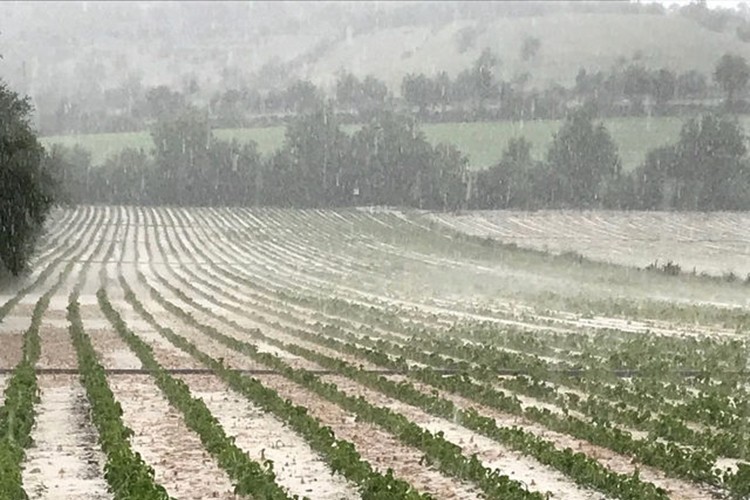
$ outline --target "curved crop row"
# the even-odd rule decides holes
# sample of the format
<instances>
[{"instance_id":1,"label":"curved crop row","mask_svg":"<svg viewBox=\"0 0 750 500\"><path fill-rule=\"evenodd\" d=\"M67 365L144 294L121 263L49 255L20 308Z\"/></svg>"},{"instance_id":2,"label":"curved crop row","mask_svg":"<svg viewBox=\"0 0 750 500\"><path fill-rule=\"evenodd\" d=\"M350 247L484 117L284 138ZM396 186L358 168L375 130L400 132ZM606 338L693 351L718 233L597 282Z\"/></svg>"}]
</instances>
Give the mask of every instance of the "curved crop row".
<instances>
[{"instance_id":1,"label":"curved crop row","mask_svg":"<svg viewBox=\"0 0 750 500\"><path fill-rule=\"evenodd\" d=\"M123 278L120 278L128 303L161 334L176 346L194 357L207 366L231 387L265 410L273 414L289 425L292 429L304 437L313 449L322 454L334 472L338 472L360 486L363 499L374 500L387 498L409 500L428 500L429 496L417 493L408 483L394 478L390 472L384 475L376 472L368 462L364 461L351 443L336 438L332 430L323 426L302 407L296 406L289 401L282 398L274 391L265 387L256 380L228 368L204 353L183 337L176 334L170 329L162 327L137 299Z\"/></svg>"},{"instance_id":2,"label":"curved crop row","mask_svg":"<svg viewBox=\"0 0 750 500\"><path fill-rule=\"evenodd\" d=\"M283 500L291 498L276 482L272 463L268 460L262 465L252 460L239 448L234 443L232 438L227 436L217 419L213 416L202 400L192 396L188 387L183 381L174 378L157 362L150 347L129 330L119 314L111 305L103 287L97 293L99 306L120 337L135 353L142 363L145 369L149 370L156 384L162 391L173 406L181 411L188 427L198 434L206 450L217 459L219 466L225 470L235 484L235 493L244 496L256 497L272 500Z\"/></svg>"}]
</instances>

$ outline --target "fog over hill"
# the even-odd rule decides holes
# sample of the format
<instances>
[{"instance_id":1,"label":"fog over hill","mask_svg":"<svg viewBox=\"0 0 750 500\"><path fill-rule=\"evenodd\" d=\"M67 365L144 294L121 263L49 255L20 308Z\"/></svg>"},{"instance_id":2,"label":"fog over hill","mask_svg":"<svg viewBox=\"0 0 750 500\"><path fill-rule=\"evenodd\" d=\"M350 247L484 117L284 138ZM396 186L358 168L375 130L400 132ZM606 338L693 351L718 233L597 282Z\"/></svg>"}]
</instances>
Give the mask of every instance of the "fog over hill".
<instances>
[{"instance_id":1,"label":"fog over hill","mask_svg":"<svg viewBox=\"0 0 750 500\"><path fill-rule=\"evenodd\" d=\"M639 57L646 65L682 71L694 68L709 75L719 54L726 52L747 52L750 46L736 35L732 22L710 27L674 9L654 4L567 2L379 2L357 3L319 2L259 2L237 3L209 2L76 2L42 3L0 2L0 75L17 91L31 95L37 108L53 105L61 96L101 91L131 85L153 86L161 84L205 96L217 90L250 86L261 90L279 87L300 77L330 90L339 72L347 70L361 77L370 73L385 81L397 95L402 77L409 72L433 74L444 69L451 77L470 65L486 47L498 55L497 71L504 79L525 78L529 86L543 87L552 83L571 84L581 66L590 70L607 69L625 58ZM523 57L523 40L537 38L540 46L533 57Z\"/></svg>"}]
</instances>

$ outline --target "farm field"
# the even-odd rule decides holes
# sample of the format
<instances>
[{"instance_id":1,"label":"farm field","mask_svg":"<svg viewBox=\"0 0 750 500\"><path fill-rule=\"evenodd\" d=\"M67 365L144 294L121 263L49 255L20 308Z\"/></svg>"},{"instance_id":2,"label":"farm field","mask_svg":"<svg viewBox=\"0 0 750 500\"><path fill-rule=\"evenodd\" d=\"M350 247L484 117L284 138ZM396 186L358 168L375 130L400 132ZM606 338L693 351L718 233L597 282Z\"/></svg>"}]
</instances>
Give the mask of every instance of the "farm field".
<instances>
[{"instance_id":1,"label":"farm field","mask_svg":"<svg viewBox=\"0 0 750 500\"><path fill-rule=\"evenodd\" d=\"M620 266L556 257L500 245L459 232L420 213L380 209L312 210L89 206L55 211L28 277L0 288L0 429L0 498L111 499L113 489L136 498L393 499L673 499L750 498L750 442L746 369L750 320L747 286L692 277L671 277Z\"/></svg>"},{"instance_id":2,"label":"farm field","mask_svg":"<svg viewBox=\"0 0 750 500\"><path fill-rule=\"evenodd\" d=\"M453 229L482 237L488 237L523 247L556 253L575 252L593 260L643 268L657 261L662 264L672 261L688 272L705 273L719 276L733 272L740 280L750 275L750 236L746 230L750 225L750 213L698 213L587 211L550 211L528 212L504 211L480 211L463 215L445 214L429 215L432 219Z\"/></svg>"},{"instance_id":3,"label":"farm field","mask_svg":"<svg viewBox=\"0 0 750 500\"><path fill-rule=\"evenodd\" d=\"M421 126L427 137L433 144L446 143L455 145L469 158L470 166L476 169L488 167L498 162L510 139L523 136L533 144L532 153L539 160L543 160L554 133L559 129L561 122L556 120L538 120L523 122L426 123ZM642 161L649 150L678 140L683 120L675 117L635 118L609 118L604 121L618 146L624 169L629 170L636 168ZM146 131L116 134L90 134L74 136L53 136L41 138L45 146L57 143L69 146L78 144L91 152L94 164L100 164L110 156L127 147L149 149L153 148L150 135ZM236 139L241 142L256 141L261 154L270 155L283 144L285 130L283 126L241 129L218 129L214 131L218 138L226 140ZM750 129L750 117L744 117L740 120L746 130ZM356 124L342 127L346 132L351 133L357 129Z\"/></svg>"}]
</instances>

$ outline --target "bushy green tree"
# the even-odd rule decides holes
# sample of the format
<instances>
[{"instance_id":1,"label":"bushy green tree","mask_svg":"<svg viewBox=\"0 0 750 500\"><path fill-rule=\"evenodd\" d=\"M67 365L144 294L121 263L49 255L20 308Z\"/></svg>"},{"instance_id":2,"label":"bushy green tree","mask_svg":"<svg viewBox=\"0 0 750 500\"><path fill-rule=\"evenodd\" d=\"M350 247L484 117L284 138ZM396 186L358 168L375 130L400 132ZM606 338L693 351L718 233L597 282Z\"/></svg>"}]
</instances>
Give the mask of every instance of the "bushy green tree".
<instances>
[{"instance_id":1,"label":"bushy green tree","mask_svg":"<svg viewBox=\"0 0 750 500\"><path fill-rule=\"evenodd\" d=\"M426 180L422 199L417 200L417 205L421 208L449 210L458 210L466 205L466 186L468 170L468 158L453 145L439 144L434 147L429 174Z\"/></svg>"},{"instance_id":2,"label":"bushy green tree","mask_svg":"<svg viewBox=\"0 0 750 500\"><path fill-rule=\"evenodd\" d=\"M31 107L28 101L9 89L4 83L0 82L0 266L14 275L18 275L25 269L32 254L35 242L42 229L43 224L55 198L55 188L52 175L49 170L51 163L45 160L45 152L29 123Z\"/></svg>"},{"instance_id":3,"label":"bushy green tree","mask_svg":"<svg viewBox=\"0 0 750 500\"><path fill-rule=\"evenodd\" d=\"M633 113L641 115L644 111L644 101L646 97L652 90L652 80L648 70L642 64L632 64L625 69L623 76L623 91L630 101L632 106Z\"/></svg>"},{"instance_id":4,"label":"bushy green tree","mask_svg":"<svg viewBox=\"0 0 750 500\"><path fill-rule=\"evenodd\" d=\"M595 124L590 113L583 109L573 113L569 116L555 135L547 155L547 160L551 168L559 175L560 185L552 194L552 203L583 207L599 204L603 184L620 175L621 164L616 145L603 123Z\"/></svg>"},{"instance_id":5,"label":"bushy green tree","mask_svg":"<svg viewBox=\"0 0 750 500\"><path fill-rule=\"evenodd\" d=\"M45 161L49 164L48 171L52 172L58 187L58 202L73 205L93 202L95 199L92 187L95 181L92 177L95 171L92 167L91 152L79 145L68 147L61 144L53 144L50 149Z\"/></svg>"},{"instance_id":6,"label":"bushy green tree","mask_svg":"<svg viewBox=\"0 0 750 500\"><path fill-rule=\"evenodd\" d=\"M266 196L272 204L312 207L343 204L347 196L346 171L351 165L349 159L349 139L342 131L331 105L327 104L308 114L301 116L290 122L287 127L284 144L271 161L271 168L266 170L264 185L268 192Z\"/></svg>"},{"instance_id":7,"label":"bushy green tree","mask_svg":"<svg viewBox=\"0 0 750 500\"><path fill-rule=\"evenodd\" d=\"M540 167L531 157L531 143L523 137L518 137L510 140L500 162L491 168L481 171L477 175L473 206L482 209L517 208L534 208L539 201L538 197L542 192L535 192L533 184L533 170Z\"/></svg>"},{"instance_id":8,"label":"bushy green tree","mask_svg":"<svg viewBox=\"0 0 750 500\"><path fill-rule=\"evenodd\" d=\"M284 98L286 111L299 114L311 112L320 107L322 100L319 90L312 82L305 80L298 80L288 87L284 93Z\"/></svg>"},{"instance_id":9,"label":"bushy green tree","mask_svg":"<svg viewBox=\"0 0 750 500\"><path fill-rule=\"evenodd\" d=\"M435 86L433 81L423 74L410 74L404 76L401 87L401 92L404 99L412 106L416 106L420 114L424 115L429 108L435 103Z\"/></svg>"},{"instance_id":10,"label":"bushy green tree","mask_svg":"<svg viewBox=\"0 0 750 500\"><path fill-rule=\"evenodd\" d=\"M201 204L202 187L199 183L211 169L209 153L213 137L206 114L194 108L186 108L174 117L169 117L159 120L152 126L151 134L154 145L154 159L158 171L153 188L163 203L170 204Z\"/></svg>"},{"instance_id":11,"label":"bushy green tree","mask_svg":"<svg viewBox=\"0 0 750 500\"><path fill-rule=\"evenodd\" d=\"M381 80L371 75L367 75L362 81L361 86L362 101L358 106L358 110L360 114L372 113L384 107L387 103L389 99L389 91L387 85Z\"/></svg>"},{"instance_id":12,"label":"bushy green tree","mask_svg":"<svg viewBox=\"0 0 750 500\"><path fill-rule=\"evenodd\" d=\"M158 203L157 194L153 192L153 187L159 185L152 159L143 149L126 148L105 160L103 165L95 167L90 176L90 185L97 202L109 204L144 205Z\"/></svg>"},{"instance_id":13,"label":"bushy green tree","mask_svg":"<svg viewBox=\"0 0 750 500\"><path fill-rule=\"evenodd\" d=\"M338 78L336 84L336 102L339 108L351 112L355 111L365 118L370 114L386 105L389 95L388 88L384 82L369 74L361 81L353 75L349 73L343 73Z\"/></svg>"},{"instance_id":14,"label":"bushy green tree","mask_svg":"<svg viewBox=\"0 0 750 500\"><path fill-rule=\"evenodd\" d=\"M335 96L337 104L342 108L352 111L356 108L357 103L361 100L361 84L358 78L349 72L340 74L336 82Z\"/></svg>"},{"instance_id":15,"label":"bushy green tree","mask_svg":"<svg viewBox=\"0 0 750 500\"><path fill-rule=\"evenodd\" d=\"M356 203L366 205L412 206L422 208L459 208L465 199L465 179L467 160L457 149L447 146L432 146L412 118L404 117L391 112L385 112L378 115L352 137L352 160L354 167Z\"/></svg>"},{"instance_id":16,"label":"bushy green tree","mask_svg":"<svg viewBox=\"0 0 750 500\"><path fill-rule=\"evenodd\" d=\"M652 84L651 86L654 98L659 109L662 110L667 103L674 98L677 86L677 78L673 72L666 68L662 68L654 73L652 77Z\"/></svg>"},{"instance_id":17,"label":"bushy green tree","mask_svg":"<svg viewBox=\"0 0 750 500\"><path fill-rule=\"evenodd\" d=\"M177 91L175 91L166 86L162 85L148 90L146 97L147 115L154 120L161 120L169 118L182 111L186 105L186 101L184 95Z\"/></svg>"},{"instance_id":18,"label":"bushy green tree","mask_svg":"<svg viewBox=\"0 0 750 500\"><path fill-rule=\"evenodd\" d=\"M726 54L721 57L716 66L714 74L714 79L723 89L727 95L727 105L730 106L735 103L738 94L744 90L750 80L750 66L747 61L743 56L731 54Z\"/></svg>"},{"instance_id":19,"label":"bushy green tree","mask_svg":"<svg viewBox=\"0 0 750 500\"><path fill-rule=\"evenodd\" d=\"M499 63L499 59L489 48L485 48L476 61L473 68L475 79L475 91L481 108L487 100L495 98L499 96L498 86L495 76L495 68Z\"/></svg>"},{"instance_id":20,"label":"bushy green tree","mask_svg":"<svg viewBox=\"0 0 750 500\"><path fill-rule=\"evenodd\" d=\"M671 207L671 197L670 192L673 187L668 180L669 173L674 171L675 155L674 147L670 145L657 148L648 152L643 164L637 168L633 174L636 190L635 198L637 207L645 209L666 209Z\"/></svg>"},{"instance_id":21,"label":"bushy green tree","mask_svg":"<svg viewBox=\"0 0 750 500\"><path fill-rule=\"evenodd\" d=\"M679 140L675 147L675 158L670 175L676 182L675 205L679 208L694 208L711 210L740 208L741 204L747 205L747 200L736 199L735 187L747 183L748 175L747 166L743 159L747 151L744 134L738 123L734 120L712 114L706 114L699 119L691 119L683 126Z\"/></svg>"},{"instance_id":22,"label":"bushy green tree","mask_svg":"<svg viewBox=\"0 0 750 500\"><path fill-rule=\"evenodd\" d=\"M707 114L697 119L690 119L683 126L679 139L676 144L659 148L648 153L644 163L636 172L637 197L642 208L673 208L683 210L745 210L750 208L750 168L747 157L746 139L742 129L736 120L712 114Z\"/></svg>"},{"instance_id":23,"label":"bushy green tree","mask_svg":"<svg viewBox=\"0 0 750 500\"><path fill-rule=\"evenodd\" d=\"M153 153L153 167L138 169L137 164L151 164L137 155L123 156L118 158L111 176L125 183L134 182L137 188L148 178L148 202L181 205L229 205L258 203L257 186L261 174L262 162L255 143L240 146L238 142L218 141L214 136L205 113L194 108L187 108L175 117L157 121L150 132L155 146Z\"/></svg>"}]
</instances>

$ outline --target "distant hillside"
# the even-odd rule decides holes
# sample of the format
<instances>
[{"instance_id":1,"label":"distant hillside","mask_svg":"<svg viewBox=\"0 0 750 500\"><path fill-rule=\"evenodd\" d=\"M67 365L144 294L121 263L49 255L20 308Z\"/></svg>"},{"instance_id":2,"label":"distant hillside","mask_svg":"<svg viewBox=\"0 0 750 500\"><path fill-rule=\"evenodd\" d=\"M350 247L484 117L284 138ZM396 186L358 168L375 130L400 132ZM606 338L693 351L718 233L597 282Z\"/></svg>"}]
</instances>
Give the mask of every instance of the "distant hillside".
<instances>
[{"instance_id":1,"label":"distant hillside","mask_svg":"<svg viewBox=\"0 0 750 500\"><path fill-rule=\"evenodd\" d=\"M695 69L710 75L718 58L727 51L741 53L750 52L750 44L740 41L734 34L713 32L686 18L676 15L647 15L573 13L569 14L553 14L541 17L501 18L488 21L455 21L438 28L408 26L381 30L353 37L335 44L316 61L300 71L302 75L320 83L333 83L336 69L346 68L358 75L374 73L396 89L407 72L433 73L444 69L452 76L470 66L484 48L489 47L501 58L499 77L510 80L526 71L531 75L531 85L544 86L554 82L566 85L573 83L579 68L607 70L621 58L630 59L640 52L643 63L650 67L665 67L677 71ZM521 47L525 37L537 37L541 44L538 54L529 61L521 60ZM461 53L458 44L462 30L466 33L477 32L472 47Z\"/></svg>"},{"instance_id":2,"label":"distant hillside","mask_svg":"<svg viewBox=\"0 0 750 500\"><path fill-rule=\"evenodd\" d=\"M682 71L694 68L709 75L719 56L726 52L749 53L750 43L742 42L731 26L718 33L679 13L631 4L575 2L514 3L446 2L341 2L250 2L244 3L167 2L149 3L69 2L65 3L0 2L0 76L16 89L37 97L37 105L46 105L41 96L83 92L88 88L111 89L128 80L147 86L165 84L183 89L192 86L197 93L247 84L265 88L283 85L293 78L308 78L327 87L334 83L337 71L345 69L359 76L373 74L386 81L397 94L405 73L446 71L452 76L470 65L487 46L499 56L498 77L507 80L529 72L528 86L545 86L551 82L571 84L579 68L606 69L639 53L645 65ZM521 46L527 37L536 37L540 44L537 54L525 62L521 56Z\"/></svg>"}]
</instances>

